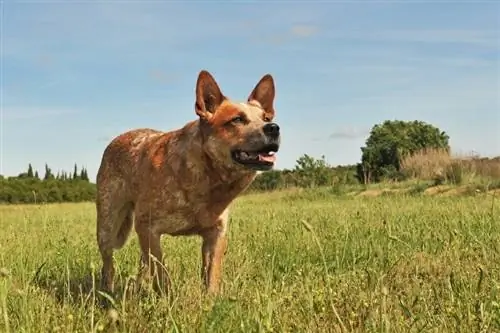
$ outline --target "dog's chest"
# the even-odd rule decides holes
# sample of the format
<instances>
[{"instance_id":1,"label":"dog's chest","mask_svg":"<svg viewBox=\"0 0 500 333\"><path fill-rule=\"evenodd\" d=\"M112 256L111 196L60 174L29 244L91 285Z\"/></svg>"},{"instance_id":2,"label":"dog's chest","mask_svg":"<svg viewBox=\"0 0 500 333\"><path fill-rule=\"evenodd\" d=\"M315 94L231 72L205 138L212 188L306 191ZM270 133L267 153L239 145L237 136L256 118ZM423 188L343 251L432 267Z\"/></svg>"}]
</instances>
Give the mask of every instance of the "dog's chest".
<instances>
[{"instance_id":1,"label":"dog's chest","mask_svg":"<svg viewBox=\"0 0 500 333\"><path fill-rule=\"evenodd\" d=\"M188 173L179 178L167 177L157 177L169 180L162 182L151 182L147 184L141 183L139 199L141 215L149 216L148 219L154 223L155 227L160 233L177 234L187 233L191 234L217 225L223 217L225 211L231 203L249 183L252 179L251 175L230 180L220 180L216 181L206 176L196 175L196 177Z\"/></svg>"},{"instance_id":2,"label":"dog's chest","mask_svg":"<svg viewBox=\"0 0 500 333\"><path fill-rule=\"evenodd\" d=\"M226 211L228 204L222 205L210 205L210 202L190 203L187 202L183 205L178 205L176 210L169 209L160 211L154 218L153 222L155 229L162 233L165 233L173 235L182 234L195 234L202 230L209 229L214 226L220 224L220 221Z\"/></svg>"},{"instance_id":3,"label":"dog's chest","mask_svg":"<svg viewBox=\"0 0 500 333\"><path fill-rule=\"evenodd\" d=\"M166 204L157 206L156 213L153 219L156 229L162 233L173 234L194 234L202 230L208 229L216 225L220 224L229 205L236 197L235 190L224 186L202 192L201 190L185 193L182 192L168 193L161 201Z\"/></svg>"}]
</instances>

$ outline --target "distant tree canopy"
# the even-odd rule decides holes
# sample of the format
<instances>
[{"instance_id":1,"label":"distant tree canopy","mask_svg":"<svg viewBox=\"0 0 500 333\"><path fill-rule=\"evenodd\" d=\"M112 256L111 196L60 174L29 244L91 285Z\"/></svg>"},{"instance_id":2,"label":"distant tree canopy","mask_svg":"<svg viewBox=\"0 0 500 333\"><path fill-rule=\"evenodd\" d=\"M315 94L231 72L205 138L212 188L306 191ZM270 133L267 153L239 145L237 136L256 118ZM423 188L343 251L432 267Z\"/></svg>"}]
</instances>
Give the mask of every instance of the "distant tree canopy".
<instances>
[{"instance_id":1,"label":"distant tree canopy","mask_svg":"<svg viewBox=\"0 0 500 333\"><path fill-rule=\"evenodd\" d=\"M71 202L90 201L94 200L95 194L95 184L90 183L87 171L84 167L79 172L76 164L72 173L61 171L54 175L46 163L45 168L44 179L40 179L37 171L34 172L32 165L29 164L27 172L23 172L16 177L5 178L0 175L0 203L26 203L49 202Z\"/></svg>"},{"instance_id":2,"label":"distant tree canopy","mask_svg":"<svg viewBox=\"0 0 500 333\"><path fill-rule=\"evenodd\" d=\"M423 149L440 148L449 150L449 136L444 132L434 126L421 121L410 121L388 120L380 124L375 125L372 129L364 147L361 148L362 154L361 161L357 166L357 172L359 180L364 183L367 183L379 181L383 178L391 178L396 179L400 178L400 165L402 158L408 154L412 154Z\"/></svg>"},{"instance_id":3,"label":"distant tree canopy","mask_svg":"<svg viewBox=\"0 0 500 333\"><path fill-rule=\"evenodd\" d=\"M308 188L323 186L335 186L341 184L357 184L359 183L356 177L356 165L339 166L333 167L327 163L324 156L318 159L306 154L297 159L295 167L291 170L286 169L282 170L275 170L266 172L258 176L249 188L250 191L266 191L293 187Z\"/></svg>"}]
</instances>

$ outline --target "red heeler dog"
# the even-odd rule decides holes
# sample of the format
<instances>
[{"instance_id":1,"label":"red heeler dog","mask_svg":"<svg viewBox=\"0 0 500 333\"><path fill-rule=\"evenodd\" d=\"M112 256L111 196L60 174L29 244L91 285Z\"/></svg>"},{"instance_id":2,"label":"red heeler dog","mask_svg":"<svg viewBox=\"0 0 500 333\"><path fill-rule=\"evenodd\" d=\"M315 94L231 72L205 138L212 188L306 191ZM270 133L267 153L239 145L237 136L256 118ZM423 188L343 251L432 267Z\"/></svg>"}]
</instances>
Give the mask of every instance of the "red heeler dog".
<instances>
[{"instance_id":1,"label":"red heeler dog","mask_svg":"<svg viewBox=\"0 0 500 333\"><path fill-rule=\"evenodd\" d=\"M196 85L195 111L198 117L179 129L167 132L150 129L137 129L126 132L113 139L105 149L97 176L97 241L103 263L101 271L101 289L113 293L114 277L113 251L123 247L134 224L139 241L141 253L141 267L139 279L145 272L149 278L155 276L157 290L169 286L168 274L164 268L160 240L162 234L177 235L198 235L202 237L202 277L205 288L209 293L219 293L222 262L227 247L228 208L232 201L251 184L258 172L273 169L276 154L280 146L280 128L273 120L275 113L274 107L275 89L273 77L269 74L264 75L251 92L246 102L233 102L222 93L216 81L210 73L204 70L199 73Z\"/></svg>"}]
</instances>

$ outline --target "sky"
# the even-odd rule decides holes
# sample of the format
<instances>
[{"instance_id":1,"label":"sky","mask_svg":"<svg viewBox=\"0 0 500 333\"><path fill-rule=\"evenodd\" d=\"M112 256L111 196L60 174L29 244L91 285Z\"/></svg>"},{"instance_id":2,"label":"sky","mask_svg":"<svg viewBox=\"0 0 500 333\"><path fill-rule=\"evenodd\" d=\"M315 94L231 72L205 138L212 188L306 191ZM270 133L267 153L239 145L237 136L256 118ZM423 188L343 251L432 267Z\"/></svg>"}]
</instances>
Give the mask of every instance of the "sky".
<instances>
[{"instance_id":1,"label":"sky","mask_svg":"<svg viewBox=\"0 0 500 333\"><path fill-rule=\"evenodd\" d=\"M372 126L385 120L423 120L448 133L453 151L457 153L475 153L486 156L500 155L500 3L491 1L309 1L147 1L5 1L1 3L1 26L0 175L13 176L26 171L29 162L43 175L45 162L54 170L72 171L74 163L87 168L91 181L95 179L103 151L112 138L129 129L147 127L168 131L194 119L195 83L200 70L205 69L212 73L225 95L237 101L244 101L260 78L267 73L273 74L276 86L276 120L282 129L282 146L278 155L276 168L293 168L297 159L305 153L317 158L324 156L331 165L356 163L360 160L361 150Z\"/></svg>"}]
</instances>

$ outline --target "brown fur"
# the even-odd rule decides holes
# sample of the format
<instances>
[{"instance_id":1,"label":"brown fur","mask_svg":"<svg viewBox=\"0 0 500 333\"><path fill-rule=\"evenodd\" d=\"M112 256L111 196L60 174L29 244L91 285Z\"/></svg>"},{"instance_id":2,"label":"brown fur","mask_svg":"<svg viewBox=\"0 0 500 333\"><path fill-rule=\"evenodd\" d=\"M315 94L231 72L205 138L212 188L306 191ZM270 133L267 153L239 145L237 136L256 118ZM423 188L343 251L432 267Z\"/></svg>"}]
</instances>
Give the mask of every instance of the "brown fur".
<instances>
[{"instance_id":1,"label":"brown fur","mask_svg":"<svg viewBox=\"0 0 500 333\"><path fill-rule=\"evenodd\" d=\"M261 129L274 118L274 81L270 75L264 76L255 87L245 104L233 102L223 95L213 77L207 71L201 71L197 80L195 109L199 119L190 122L180 129L168 132L162 132L151 129L137 129L126 132L113 139L105 149L97 177L97 241L103 262L101 288L112 293L114 274L113 251L124 247L133 225L139 239L142 265L149 276L155 274L159 281L158 287L164 287L168 280L163 269L160 239L162 234L179 235L198 235L202 237L202 277L209 292L219 293L222 261L227 245L228 207L235 198L250 185L256 175L256 170L237 163L232 159L231 150L236 148L249 149L268 140ZM150 257L156 259L154 265L150 261ZM241 120L231 120L240 115Z\"/></svg>"}]
</instances>

